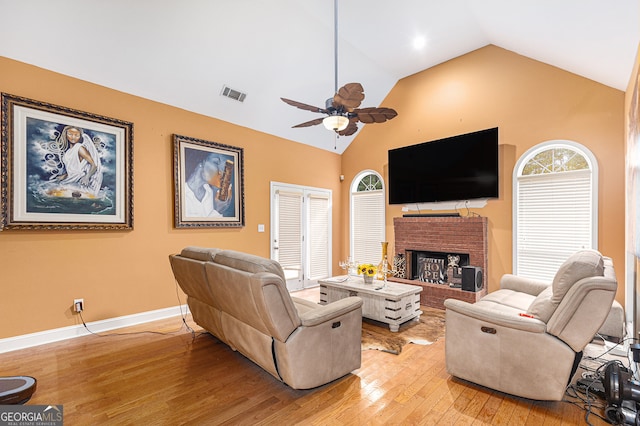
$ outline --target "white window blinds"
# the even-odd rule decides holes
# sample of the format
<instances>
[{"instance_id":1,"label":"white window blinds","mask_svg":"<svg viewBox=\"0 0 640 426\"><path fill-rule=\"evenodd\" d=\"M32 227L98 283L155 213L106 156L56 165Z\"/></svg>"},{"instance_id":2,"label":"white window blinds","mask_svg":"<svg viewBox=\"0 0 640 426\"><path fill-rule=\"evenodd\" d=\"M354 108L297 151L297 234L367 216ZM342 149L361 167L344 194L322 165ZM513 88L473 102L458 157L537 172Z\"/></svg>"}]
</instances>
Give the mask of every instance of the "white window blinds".
<instances>
[{"instance_id":1,"label":"white window blinds","mask_svg":"<svg viewBox=\"0 0 640 426\"><path fill-rule=\"evenodd\" d=\"M303 196L302 192L277 191L277 219L278 227L277 231L278 239L277 244L278 250L276 251L277 259L285 271L290 270L300 272L302 269L302 216Z\"/></svg>"},{"instance_id":2,"label":"white window blinds","mask_svg":"<svg viewBox=\"0 0 640 426\"><path fill-rule=\"evenodd\" d=\"M590 169L523 176L517 177L517 213L516 270L518 275L551 281L561 263L577 250L592 247L593 213L592 174Z\"/></svg>"},{"instance_id":3,"label":"white window blinds","mask_svg":"<svg viewBox=\"0 0 640 426\"><path fill-rule=\"evenodd\" d=\"M352 252L353 260L360 263L367 263L378 264L381 258L381 242L385 241L385 219L384 211L385 203L383 190L377 190L352 193Z\"/></svg>"},{"instance_id":4,"label":"white window blinds","mask_svg":"<svg viewBox=\"0 0 640 426\"><path fill-rule=\"evenodd\" d=\"M309 233L308 242L309 264L309 275L308 279L315 280L325 278L331 275L331 268L329 256L330 251L329 249L330 201L328 196L320 194L311 194L308 198Z\"/></svg>"}]
</instances>

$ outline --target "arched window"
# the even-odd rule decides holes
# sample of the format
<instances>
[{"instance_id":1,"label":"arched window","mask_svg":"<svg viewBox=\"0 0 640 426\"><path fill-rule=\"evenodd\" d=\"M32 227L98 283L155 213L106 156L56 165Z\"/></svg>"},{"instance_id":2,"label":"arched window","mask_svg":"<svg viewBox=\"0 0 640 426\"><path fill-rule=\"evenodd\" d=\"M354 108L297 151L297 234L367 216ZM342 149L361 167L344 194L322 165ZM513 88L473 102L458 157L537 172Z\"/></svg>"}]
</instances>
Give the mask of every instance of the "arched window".
<instances>
[{"instance_id":1,"label":"arched window","mask_svg":"<svg viewBox=\"0 0 640 426\"><path fill-rule=\"evenodd\" d=\"M575 251L585 248L597 248L597 180L598 174L597 163L592 153L580 144L568 141L551 141L537 145L525 153L519 160L514 170L514 226L514 273L523 276L551 281L559 266Z\"/></svg>"},{"instance_id":2,"label":"arched window","mask_svg":"<svg viewBox=\"0 0 640 426\"><path fill-rule=\"evenodd\" d=\"M355 262L376 264L380 261L381 242L385 241L385 193L382 177L375 171L368 170L360 173L353 180L350 191L350 210L351 214L350 239L350 255Z\"/></svg>"}]
</instances>

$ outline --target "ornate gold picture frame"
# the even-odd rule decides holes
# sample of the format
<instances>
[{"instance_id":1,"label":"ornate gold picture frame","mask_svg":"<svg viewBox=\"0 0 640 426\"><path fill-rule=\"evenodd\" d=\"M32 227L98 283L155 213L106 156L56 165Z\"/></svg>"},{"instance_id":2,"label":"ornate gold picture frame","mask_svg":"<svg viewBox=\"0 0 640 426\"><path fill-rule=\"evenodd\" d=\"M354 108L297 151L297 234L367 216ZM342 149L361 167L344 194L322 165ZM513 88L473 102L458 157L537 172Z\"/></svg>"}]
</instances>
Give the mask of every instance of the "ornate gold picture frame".
<instances>
[{"instance_id":1,"label":"ornate gold picture frame","mask_svg":"<svg viewBox=\"0 0 640 426\"><path fill-rule=\"evenodd\" d=\"M174 134L174 173L175 195L174 212L176 228L203 227L244 227L244 191L243 168L243 149L236 147Z\"/></svg>"},{"instance_id":2,"label":"ornate gold picture frame","mask_svg":"<svg viewBox=\"0 0 640 426\"><path fill-rule=\"evenodd\" d=\"M23 229L75 229L130 230L133 226L133 123L2 93L1 178L0 230Z\"/></svg>"}]
</instances>

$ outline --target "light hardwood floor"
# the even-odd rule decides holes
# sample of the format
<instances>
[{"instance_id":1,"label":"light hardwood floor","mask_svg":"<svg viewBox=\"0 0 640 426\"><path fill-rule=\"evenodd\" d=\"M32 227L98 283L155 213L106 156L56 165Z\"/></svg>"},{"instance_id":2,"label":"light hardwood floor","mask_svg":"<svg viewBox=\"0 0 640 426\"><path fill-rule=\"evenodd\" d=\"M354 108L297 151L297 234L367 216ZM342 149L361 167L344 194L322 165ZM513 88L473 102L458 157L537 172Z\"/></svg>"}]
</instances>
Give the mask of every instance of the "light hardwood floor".
<instances>
[{"instance_id":1,"label":"light hardwood floor","mask_svg":"<svg viewBox=\"0 0 640 426\"><path fill-rule=\"evenodd\" d=\"M453 378L445 372L444 339L430 346L407 345L399 356L373 350L362 352L362 367L344 378L312 390L294 390L278 381L260 368L210 335L203 333L190 319L186 320L196 331L195 337L183 327L180 317L119 330L120 334L108 337L89 336L23 350L0 354L0 375L32 375L38 380L36 392L28 404L63 404L65 425L164 425L273 424L282 425L441 424L564 425L585 424L584 411L572 404L560 402L536 402L506 395ZM607 424L592 414L589 419L593 425ZM150 330L168 334L121 334ZM307 297L315 298L312 290Z\"/></svg>"}]
</instances>

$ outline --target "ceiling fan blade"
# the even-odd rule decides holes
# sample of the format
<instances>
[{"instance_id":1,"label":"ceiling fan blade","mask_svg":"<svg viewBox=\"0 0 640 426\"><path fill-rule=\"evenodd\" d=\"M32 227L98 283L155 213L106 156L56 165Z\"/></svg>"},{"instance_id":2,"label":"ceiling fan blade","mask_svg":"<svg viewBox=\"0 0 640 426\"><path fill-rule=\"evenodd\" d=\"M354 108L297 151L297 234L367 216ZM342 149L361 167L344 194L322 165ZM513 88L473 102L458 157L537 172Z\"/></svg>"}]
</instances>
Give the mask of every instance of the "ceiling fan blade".
<instances>
[{"instance_id":1,"label":"ceiling fan blade","mask_svg":"<svg viewBox=\"0 0 640 426\"><path fill-rule=\"evenodd\" d=\"M392 119L397 116L397 112L390 108L381 107L379 108L367 108L357 109L352 112L357 115L358 120L365 124L372 123L382 123Z\"/></svg>"},{"instance_id":2,"label":"ceiling fan blade","mask_svg":"<svg viewBox=\"0 0 640 426\"><path fill-rule=\"evenodd\" d=\"M284 98L281 98L281 100L290 105L304 110L321 113L328 113L328 111L322 108L310 105Z\"/></svg>"},{"instance_id":3,"label":"ceiling fan blade","mask_svg":"<svg viewBox=\"0 0 640 426\"><path fill-rule=\"evenodd\" d=\"M357 121L358 121L357 117L353 117L349 119L349 123L346 128L341 131L336 132L342 136L349 136L353 134L358 130Z\"/></svg>"},{"instance_id":4,"label":"ceiling fan blade","mask_svg":"<svg viewBox=\"0 0 640 426\"><path fill-rule=\"evenodd\" d=\"M323 123L324 118L323 116L323 118L319 118L293 126L291 127L294 128L308 127Z\"/></svg>"},{"instance_id":5,"label":"ceiling fan blade","mask_svg":"<svg viewBox=\"0 0 640 426\"><path fill-rule=\"evenodd\" d=\"M334 95L333 102L333 106L337 108L343 106L347 111L351 111L352 109L357 108L365 97L364 93L364 89L360 83L348 83L339 89L337 93Z\"/></svg>"}]
</instances>

